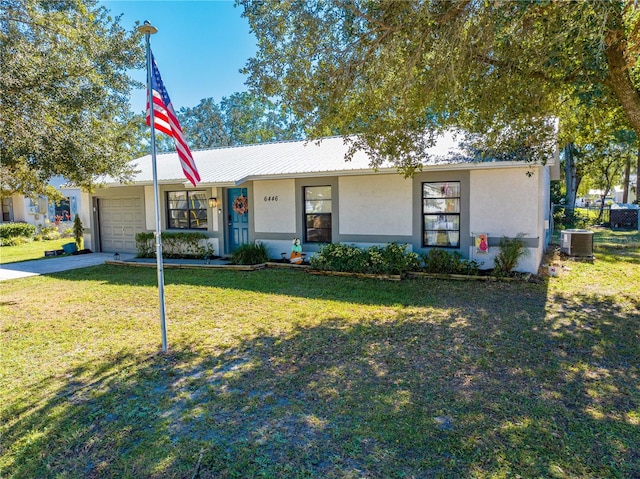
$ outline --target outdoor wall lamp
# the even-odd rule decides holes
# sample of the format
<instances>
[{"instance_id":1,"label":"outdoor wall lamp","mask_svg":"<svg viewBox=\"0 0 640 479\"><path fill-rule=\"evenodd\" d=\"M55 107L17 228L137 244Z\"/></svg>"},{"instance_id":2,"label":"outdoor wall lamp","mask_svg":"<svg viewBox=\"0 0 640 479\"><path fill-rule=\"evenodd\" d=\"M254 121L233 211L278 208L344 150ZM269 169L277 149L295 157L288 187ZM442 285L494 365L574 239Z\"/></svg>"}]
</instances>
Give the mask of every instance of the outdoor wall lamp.
<instances>
[{"instance_id":1,"label":"outdoor wall lamp","mask_svg":"<svg viewBox=\"0 0 640 479\"><path fill-rule=\"evenodd\" d=\"M217 206L217 198L215 197L211 197L208 199L208 203L209 207L214 208Z\"/></svg>"}]
</instances>

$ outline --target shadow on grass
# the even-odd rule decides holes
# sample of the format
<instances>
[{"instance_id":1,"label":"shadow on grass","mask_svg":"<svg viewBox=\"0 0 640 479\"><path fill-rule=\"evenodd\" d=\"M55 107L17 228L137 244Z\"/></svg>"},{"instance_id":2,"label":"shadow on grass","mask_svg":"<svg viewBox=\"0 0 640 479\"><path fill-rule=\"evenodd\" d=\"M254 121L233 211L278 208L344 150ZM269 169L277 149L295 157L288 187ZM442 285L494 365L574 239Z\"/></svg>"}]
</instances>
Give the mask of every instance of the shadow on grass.
<instances>
[{"instance_id":1,"label":"shadow on grass","mask_svg":"<svg viewBox=\"0 0 640 479\"><path fill-rule=\"evenodd\" d=\"M517 295L519 301L527 301L529 296L535 296L534 308L542 310L545 300L544 291L546 284L521 283L461 281L451 280L409 279L398 281L312 275L301 270L269 269L247 271L192 269L168 269L164 271L165 286L197 286L293 296L308 299L322 299L352 302L360 304L387 306L393 305L418 306L433 304L443 305L448 302L455 304L477 303L484 291ZM59 280L80 281L97 281L108 285L142 287L157 287L157 271L152 268L103 265L49 275ZM413 295L406 291L416 291Z\"/></svg>"},{"instance_id":2,"label":"shadow on grass","mask_svg":"<svg viewBox=\"0 0 640 479\"><path fill-rule=\"evenodd\" d=\"M594 255L598 261L610 263L625 262L640 265L640 248L636 247L624 248L609 247L605 248L600 247L594 250Z\"/></svg>"},{"instance_id":3,"label":"shadow on grass","mask_svg":"<svg viewBox=\"0 0 640 479\"><path fill-rule=\"evenodd\" d=\"M521 291L518 303L513 302L515 286L497 284L476 293L439 295L438 287L458 288L454 282L424 282L425 298L416 298L412 305L428 303L451 312L437 316L420 309L403 309L393 320L348 322L339 317L284 333L265 333L244 342L238 348L207 354L176 342L168 355L139 355L124 351L114 352L97 364L86 364L39 384L36 390L50 393L23 398L23 406L9 406L5 413L5 477L159 478L348 477L392 478L397 477L636 477L640 476L638 304L622 306L596 298L559 299L548 312L543 288ZM381 305L408 300L373 292L370 296ZM344 301L360 300L358 292L347 292L348 281L340 280ZM287 285L262 284L258 290L279 291ZM311 286L308 294L322 296L321 286ZM230 281L217 274L216 286Z\"/></svg>"}]
</instances>

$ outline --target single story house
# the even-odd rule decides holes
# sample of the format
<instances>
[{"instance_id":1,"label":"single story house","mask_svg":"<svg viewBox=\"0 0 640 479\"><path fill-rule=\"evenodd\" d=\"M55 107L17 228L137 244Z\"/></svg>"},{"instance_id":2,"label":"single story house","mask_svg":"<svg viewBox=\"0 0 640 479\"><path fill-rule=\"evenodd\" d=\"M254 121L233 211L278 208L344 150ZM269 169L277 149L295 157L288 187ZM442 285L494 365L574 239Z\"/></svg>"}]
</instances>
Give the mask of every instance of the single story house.
<instances>
[{"instance_id":1,"label":"single story house","mask_svg":"<svg viewBox=\"0 0 640 479\"><path fill-rule=\"evenodd\" d=\"M550 180L559 178L558 159L544 164L513 161L477 162L461 159L461 149L454 133L441 135L429 152L431 160L414 177L404 178L393 166L371 169L369 156L359 151L351 161L345 161L347 146L341 137L325 138L321 142L292 141L194 151L193 155L202 180L195 189L183 176L177 154L157 154L157 171L162 229L169 231L201 231L207 235L216 255L227 256L242 243L261 242L266 245L272 258L281 258L282 253L289 254L293 238L300 238L304 252L309 256L327 242L338 242L365 247L395 242L408 245L413 251L421 253L435 247L459 252L466 258L476 260L485 268L492 268L499 239L523 233L530 253L518 266L519 271L537 272L550 237ZM85 226L85 245L94 251L111 252L136 252L136 233L155 231L155 206L151 155L134 160L138 172L128 185L109 181L82 200L81 219ZM478 238L485 242L479 247Z\"/></svg>"},{"instance_id":2,"label":"single story house","mask_svg":"<svg viewBox=\"0 0 640 479\"><path fill-rule=\"evenodd\" d=\"M57 203L51 200L46 196L41 195L34 199L19 194L15 194L2 199L2 215L0 222L23 222L32 224L38 228L49 227L57 221L63 227L71 227L76 213L80 213L81 207L80 203L82 194L80 188L68 187L66 179L61 176L55 176L48 183L62 192L64 198Z\"/></svg>"}]
</instances>

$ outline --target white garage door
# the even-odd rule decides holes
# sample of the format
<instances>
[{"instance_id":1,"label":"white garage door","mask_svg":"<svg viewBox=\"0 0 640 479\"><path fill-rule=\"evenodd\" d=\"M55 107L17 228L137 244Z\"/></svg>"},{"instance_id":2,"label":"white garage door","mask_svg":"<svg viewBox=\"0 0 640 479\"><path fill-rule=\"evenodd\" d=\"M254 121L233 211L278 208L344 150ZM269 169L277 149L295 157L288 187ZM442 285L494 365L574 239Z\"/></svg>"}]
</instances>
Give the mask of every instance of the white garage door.
<instances>
[{"instance_id":1,"label":"white garage door","mask_svg":"<svg viewBox=\"0 0 640 479\"><path fill-rule=\"evenodd\" d=\"M106 252L136 253L136 247L135 237L137 233L144 231L144 216L143 203L141 197L124 197L120 198L105 198L98 199L99 220L100 228L100 243L101 251Z\"/></svg>"}]
</instances>

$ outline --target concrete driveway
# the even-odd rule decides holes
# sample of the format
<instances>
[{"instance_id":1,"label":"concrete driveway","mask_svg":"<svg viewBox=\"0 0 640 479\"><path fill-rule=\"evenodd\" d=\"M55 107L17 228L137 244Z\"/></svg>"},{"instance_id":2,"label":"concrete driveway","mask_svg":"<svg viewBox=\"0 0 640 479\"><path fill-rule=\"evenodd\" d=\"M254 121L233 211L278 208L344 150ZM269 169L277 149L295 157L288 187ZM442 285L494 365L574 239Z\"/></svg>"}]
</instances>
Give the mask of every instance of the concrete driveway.
<instances>
[{"instance_id":1,"label":"concrete driveway","mask_svg":"<svg viewBox=\"0 0 640 479\"><path fill-rule=\"evenodd\" d=\"M105 260L113 260L113 253L90 253L86 254L65 256L13 263L5 264L0 265L0 281L15 279L24 277L41 275L104 264ZM129 260L135 258L135 253L120 255L122 260Z\"/></svg>"}]
</instances>

